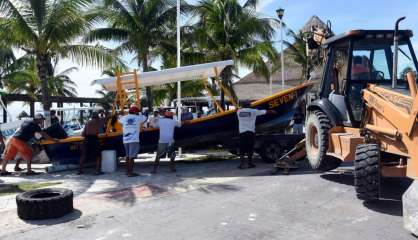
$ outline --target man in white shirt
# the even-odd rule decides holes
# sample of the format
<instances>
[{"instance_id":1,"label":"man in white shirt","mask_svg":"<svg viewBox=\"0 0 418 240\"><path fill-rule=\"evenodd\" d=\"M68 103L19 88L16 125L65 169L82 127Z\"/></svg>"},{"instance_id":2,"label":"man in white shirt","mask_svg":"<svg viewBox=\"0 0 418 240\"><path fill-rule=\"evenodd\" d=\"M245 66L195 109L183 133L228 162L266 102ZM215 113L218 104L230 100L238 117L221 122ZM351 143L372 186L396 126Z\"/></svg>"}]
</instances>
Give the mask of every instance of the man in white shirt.
<instances>
[{"instance_id":1,"label":"man in white shirt","mask_svg":"<svg viewBox=\"0 0 418 240\"><path fill-rule=\"evenodd\" d=\"M177 122L178 121L173 120L174 113L169 111L165 111L164 118L161 118L158 122L159 132L160 134L158 147L156 156L154 166L152 173L156 174L158 171L160 160L161 157L168 155L170 159L170 168L172 172L176 172L175 165L175 157L176 157L174 145L174 132L176 127L181 127L181 123Z\"/></svg>"},{"instance_id":2,"label":"man in white shirt","mask_svg":"<svg viewBox=\"0 0 418 240\"><path fill-rule=\"evenodd\" d=\"M140 112L139 108L133 105L129 110L129 114L122 117L120 121L123 127L123 141L125 149L127 168L127 177L134 177L139 175L135 173L133 171L134 164L134 160L137 156L139 152L140 148L140 132L142 125L147 121L147 117L139 114Z\"/></svg>"},{"instance_id":3,"label":"man in white shirt","mask_svg":"<svg viewBox=\"0 0 418 240\"><path fill-rule=\"evenodd\" d=\"M244 101L241 108L237 110L237 115L239 123L239 151L241 162L239 169L252 168L256 167L252 160L254 150L255 134L255 128L256 120L258 116L267 114L268 113L275 113L275 111L260 110L251 108L251 103L247 101ZM248 164L245 163L245 154L248 158Z\"/></svg>"},{"instance_id":4,"label":"man in white shirt","mask_svg":"<svg viewBox=\"0 0 418 240\"><path fill-rule=\"evenodd\" d=\"M154 115L149 118L149 127L152 128L156 128L158 126L158 122L160 118L159 113L158 111L154 111L153 114Z\"/></svg>"}]
</instances>

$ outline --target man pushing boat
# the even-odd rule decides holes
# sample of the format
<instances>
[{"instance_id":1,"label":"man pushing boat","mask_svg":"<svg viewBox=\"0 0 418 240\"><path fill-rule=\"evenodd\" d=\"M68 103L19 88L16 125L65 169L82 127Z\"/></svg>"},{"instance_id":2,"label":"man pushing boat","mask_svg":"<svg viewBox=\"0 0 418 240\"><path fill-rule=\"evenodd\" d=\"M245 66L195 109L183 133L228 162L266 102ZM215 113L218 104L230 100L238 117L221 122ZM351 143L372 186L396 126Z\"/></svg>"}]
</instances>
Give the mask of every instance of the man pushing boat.
<instances>
[{"instance_id":1,"label":"man pushing boat","mask_svg":"<svg viewBox=\"0 0 418 240\"><path fill-rule=\"evenodd\" d=\"M15 158L18 153L27 163L27 175L32 175L37 173L31 170L31 164L33 155L33 151L28 143L33 137L38 139L42 138L53 141L57 142L58 140L50 136L40 128L44 125L43 124L45 119L42 114L36 114L32 120L25 121L10 140L7 145L3 156L1 176L12 174L6 171L7 163ZM22 171L19 166L20 162L20 159L18 159L15 167L15 171Z\"/></svg>"},{"instance_id":2,"label":"man pushing boat","mask_svg":"<svg viewBox=\"0 0 418 240\"><path fill-rule=\"evenodd\" d=\"M237 110L237 115L239 123L239 154L241 162L238 168L242 169L251 168L255 168L256 166L252 161L254 151L255 135L255 129L256 121L257 117L262 115L269 114L274 114L278 112L271 110L261 110L255 109L251 107L251 102L247 101L243 101L241 105L243 107ZM245 162L245 155L247 155L248 163Z\"/></svg>"}]
</instances>

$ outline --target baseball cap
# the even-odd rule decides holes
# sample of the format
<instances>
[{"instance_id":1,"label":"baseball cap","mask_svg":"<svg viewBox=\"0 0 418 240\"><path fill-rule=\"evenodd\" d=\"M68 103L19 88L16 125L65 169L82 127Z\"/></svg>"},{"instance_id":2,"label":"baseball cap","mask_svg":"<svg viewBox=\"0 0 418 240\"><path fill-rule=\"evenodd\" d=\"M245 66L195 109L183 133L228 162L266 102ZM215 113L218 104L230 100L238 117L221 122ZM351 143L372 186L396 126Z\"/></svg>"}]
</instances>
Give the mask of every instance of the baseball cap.
<instances>
[{"instance_id":1,"label":"baseball cap","mask_svg":"<svg viewBox=\"0 0 418 240\"><path fill-rule=\"evenodd\" d=\"M130 107L129 112L129 114L136 114L140 112L139 108L135 106L131 106L133 107Z\"/></svg>"}]
</instances>

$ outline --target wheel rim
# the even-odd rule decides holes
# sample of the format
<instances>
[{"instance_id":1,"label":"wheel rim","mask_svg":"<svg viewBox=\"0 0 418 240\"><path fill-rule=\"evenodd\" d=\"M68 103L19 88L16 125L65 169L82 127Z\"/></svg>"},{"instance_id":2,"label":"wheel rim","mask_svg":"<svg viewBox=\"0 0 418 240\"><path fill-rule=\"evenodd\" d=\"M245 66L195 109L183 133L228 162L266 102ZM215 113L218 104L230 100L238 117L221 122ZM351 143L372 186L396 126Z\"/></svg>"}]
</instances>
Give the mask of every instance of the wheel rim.
<instances>
[{"instance_id":1,"label":"wheel rim","mask_svg":"<svg viewBox=\"0 0 418 240\"><path fill-rule=\"evenodd\" d=\"M315 125L314 124L310 124L308 127L308 133L309 137L308 140L308 145L311 151L310 152L315 156L317 156L319 151L319 138L318 131Z\"/></svg>"}]
</instances>

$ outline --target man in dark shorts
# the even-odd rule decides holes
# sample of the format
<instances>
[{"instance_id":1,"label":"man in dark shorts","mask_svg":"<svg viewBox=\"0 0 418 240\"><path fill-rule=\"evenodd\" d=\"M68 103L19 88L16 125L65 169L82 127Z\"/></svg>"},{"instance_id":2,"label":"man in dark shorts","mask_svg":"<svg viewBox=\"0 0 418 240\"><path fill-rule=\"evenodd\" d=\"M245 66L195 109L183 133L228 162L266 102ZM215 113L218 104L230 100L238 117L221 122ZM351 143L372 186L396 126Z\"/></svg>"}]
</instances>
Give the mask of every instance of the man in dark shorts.
<instances>
[{"instance_id":1,"label":"man in dark shorts","mask_svg":"<svg viewBox=\"0 0 418 240\"><path fill-rule=\"evenodd\" d=\"M10 140L7 145L3 157L2 168L1 175L6 175L10 174L6 169L7 163L15 158L18 153L27 163L27 175L32 175L37 173L31 170L31 163L33 155L33 151L28 142L33 138L38 138L36 139L44 138L48 140L59 141L51 137L40 128L44 122L44 118L42 114L36 114L33 120L25 121ZM19 167L20 159L16 161L15 171L19 171L23 170Z\"/></svg>"},{"instance_id":2,"label":"man in dark shorts","mask_svg":"<svg viewBox=\"0 0 418 240\"><path fill-rule=\"evenodd\" d=\"M239 145L239 152L241 163L239 166L240 169L251 168L256 167L252 160L254 150L255 134L255 130L256 118L261 115L264 115L268 113L275 113L275 111L269 110L270 111L264 110L260 110L251 108L251 103L248 101L244 101L242 104L242 108L238 109L237 114L238 119L239 123L239 136L240 140ZM248 163L245 163L245 154L248 158Z\"/></svg>"},{"instance_id":3,"label":"man in dark shorts","mask_svg":"<svg viewBox=\"0 0 418 240\"><path fill-rule=\"evenodd\" d=\"M174 144L174 132L176 127L181 127L181 123L177 121L173 120L174 113L170 112L171 111L166 111L164 115L165 117L160 119L158 123L157 127L159 127L159 142L155 159L153 171L150 173L156 174L158 171L160 163L160 158L165 156L167 154L170 159L170 169L172 172L176 172L175 163L175 158L176 156Z\"/></svg>"},{"instance_id":4,"label":"man in dark shorts","mask_svg":"<svg viewBox=\"0 0 418 240\"><path fill-rule=\"evenodd\" d=\"M85 138L83 143L80 161L79 166L79 170L78 174L83 174L83 166L84 162L88 159L94 159L96 163L96 169L95 174L98 175L102 174L101 169L100 143L98 136L101 128L103 128L105 123L105 118L99 118L99 112L93 112L92 115L91 120L88 121L84 128L81 135Z\"/></svg>"}]
</instances>

